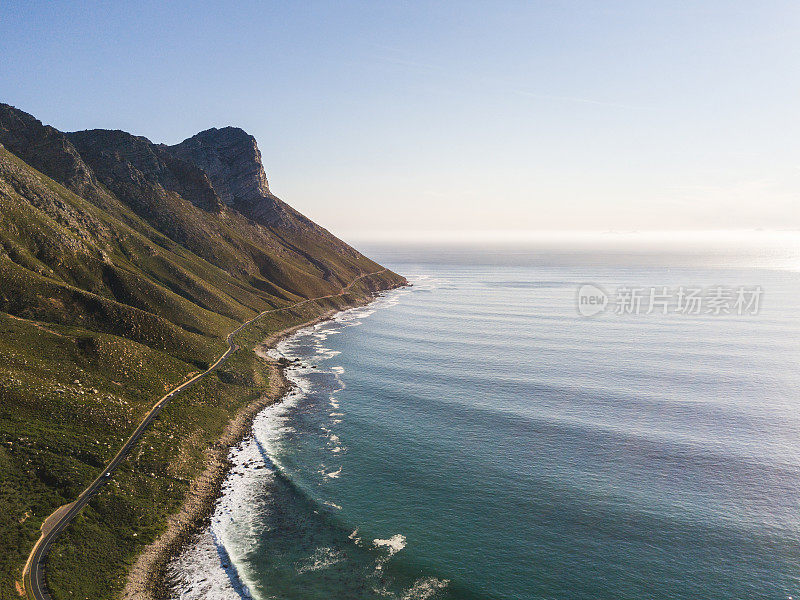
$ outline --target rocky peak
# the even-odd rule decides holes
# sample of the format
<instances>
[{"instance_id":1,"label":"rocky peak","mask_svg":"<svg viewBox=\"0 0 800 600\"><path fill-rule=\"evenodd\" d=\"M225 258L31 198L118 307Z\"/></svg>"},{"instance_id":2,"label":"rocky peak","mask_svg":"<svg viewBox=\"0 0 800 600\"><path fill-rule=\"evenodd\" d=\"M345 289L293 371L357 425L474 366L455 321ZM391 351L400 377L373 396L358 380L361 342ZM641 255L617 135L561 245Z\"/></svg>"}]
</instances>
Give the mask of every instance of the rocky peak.
<instances>
[{"instance_id":1,"label":"rocky peak","mask_svg":"<svg viewBox=\"0 0 800 600\"><path fill-rule=\"evenodd\" d=\"M173 155L163 146L154 144L146 138L117 130L102 130L98 129L68 133L68 137L106 185L121 197L128 198L131 184L158 196L167 191L177 193L197 206L205 210L217 210L221 205L206 174L198 167Z\"/></svg>"},{"instance_id":2,"label":"rocky peak","mask_svg":"<svg viewBox=\"0 0 800 600\"><path fill-rule=\"evenodd\" d=\"M45 125L33 116L7 104L0 103L0 141L7 149L38 170L65 185L78 194L97 191L97 181L91 169L84 161L76 149L63 133L50 126Z\"/></svg>"},{"instance_id":3,"label":"rocky peak","mask_svg":"<svg viewBox=\"0 0 800 600\"><path fill-rule=\"evenodd\" d=\"M254 220L263 224L286 224L288 217L286 206L270 192L259 149L254 137L237 127L225 127L220 129L214 128L201 132L177 145L166 147L174 155L196 165L207 174L217 194L223 202Z\"/></svg>"}]
</instances>

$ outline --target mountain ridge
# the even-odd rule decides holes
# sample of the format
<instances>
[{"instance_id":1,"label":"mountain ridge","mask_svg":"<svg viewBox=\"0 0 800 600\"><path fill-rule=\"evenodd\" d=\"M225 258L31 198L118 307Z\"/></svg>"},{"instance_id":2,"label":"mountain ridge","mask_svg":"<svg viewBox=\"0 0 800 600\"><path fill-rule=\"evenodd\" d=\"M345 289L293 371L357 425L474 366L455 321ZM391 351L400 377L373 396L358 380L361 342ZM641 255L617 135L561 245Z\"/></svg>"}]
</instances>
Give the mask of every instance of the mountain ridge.
<instances>
[{"instance_id":1,"label":"mountain ridge","mask_svg":"<svg viewBox=\"0 0 800 600\"><path fill-rule=\"evenodd\" d=\"M274 271L273 261L257 249L267 247L282 255L310 243L353 261L371 264L365 270L375 270L375 264L321 227L297 212L271 193L255 139L239 128L209 129L173 146L152 143L146 138L117 130L89 130L65 134L8 105L0 105L0 143L43 173L107 211L120 216L119 201L158 231L224 270L263 276ZM341 284L360 270L351 267L346 277L337 277L337 270L331 263L323 267L316 260L317 276ZM26 122L22 130L7 125L14 121ZM203 247L206 238L215 240L215 248ZM196 211L186 205L187 201L200 210ZM303 262L315 262L305 255ZM38 148L48 149L44 155Z\"/></svg>"},{"instance_id":2,"label":"mountain ridge","mask_svg":"<svg viewBox=\"0 0 800 600\"><path fill-rule=\"evenodd\" d=\"M65 532L50 558L47 583L55 600L73 597L111 598L118 594L126 567L145 543L151 541L181 501L209 446L214 446L231 415L263 392L269 370L249 348L268 334L368 300L375 292L403 285L406 281L358 252L272 194L254 137L237 128L209 129L170 147L116 129L64 133L7 104L0 104L0 332L0 476L4 482L0 503L0 600L15 598L22 567L44 517L75 498L158 397L213 361L226 346L225 336L238 325L265 311L286 308L266 319L232 363L165 411L146 438L148 450L130 458L114 481ZM328 298L303 305L306 298ZM354 280L344 297L338 293Z\"/></svg>"}]
</instances>

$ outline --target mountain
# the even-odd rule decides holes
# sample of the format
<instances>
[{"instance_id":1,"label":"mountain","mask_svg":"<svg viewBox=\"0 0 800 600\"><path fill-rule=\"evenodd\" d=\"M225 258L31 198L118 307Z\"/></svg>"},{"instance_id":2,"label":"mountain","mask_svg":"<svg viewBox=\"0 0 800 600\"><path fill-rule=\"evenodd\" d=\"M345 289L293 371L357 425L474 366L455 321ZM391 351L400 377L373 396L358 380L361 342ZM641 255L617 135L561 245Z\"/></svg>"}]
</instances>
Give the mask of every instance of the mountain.
<instances>
[{"instance_id":1,"label":"mountain","mask_svg":"<svg viewBox=\"0 0 800 600\"><path fill-rule=\"evenodd\" d=\"M0 106L0 327L0 475L5 483L0 503L0 599L16 597L15 582L43 518L54 508L73 499L163 390L206 367L224 350L226 334L264 310L290 306L305 299L329 297L296 310L281 312L262 324L262 334L365 300L374 292L405 284L404 278L379 266L271 193L256 140L238 127L206 130L172 147L118 130L94 130L64 133L5 103ZM221 427L264 382L263 367L251 353L238 358L244 372L223 374L198 392L173 423L166 412L162 425L174 437L152 469L150 496L165 496L168 507L143 509L136 494L118 500L137 520L137 541L118 542L120 558L97 576L110 578L104 592L96 587L76 591L92 598L113 595L123 563L152 535L179 501L183 482L196 470L203 444L212 444ZM106 544L119 531L107 531L99 498L86 517ZM53 567L48 576L54 597L69 597L57 583L65 574ZM62 570L85 569L76 554ZM169 458L170 453L189 456L179 469ZM128 513L117 511L105 514L106 521ZM137 464L130 465L130 478L138 477ZM345 297L339 291L358 279ZM68 534L64 553L72 552Z\"/></svg>"},{"instance_id":2,"label":"mountain","mask_svg":"<svg viewBox=\"0 0 800 600\"><path fill-rule=\"evenodd\" d=\"M222 129L213 128L200 133L174 146L165 148L173 154L200 167L208 176L224 204L234 208L255 221L265 225L279 224L290 227L302 219L304 225L315 227L312 223L291 209L271 193L261 161L261 156L255 138L238 128L226 127Z\"/></svg>"},{"instance_id":3,"label":"mountain","mask_svg":"<svg viewBox=\"0 0 800 600\"><path fill-rule=\"evenodd\" d=\"M255 138L236 128L211 129L172 147L154 144L147 139L120 131L94 130L64 134L7 105L0 105L0 142L6 149L0 164L4 208L0 230L0 253L9 260L0 269L11 274L0 294L1 311L65 323L92 322L98 328L125 335L116 321L104 322L98 308L123 315L135 314L159 324L175 340L202 334L218 336L222 332L206 319L205 311L239 322L262 310L291 301L334 293L360 274L377 271L380 267L270 193ZM368 281L376 289L402 283L402 278L387 272ZM49 297L29 294L31 279L38 276L37 284L53 289ZM139 342L154 343L143 333L134 335ZM52 295L58 296L66 306L53 307Z\"/></svg>"}]
</instances>

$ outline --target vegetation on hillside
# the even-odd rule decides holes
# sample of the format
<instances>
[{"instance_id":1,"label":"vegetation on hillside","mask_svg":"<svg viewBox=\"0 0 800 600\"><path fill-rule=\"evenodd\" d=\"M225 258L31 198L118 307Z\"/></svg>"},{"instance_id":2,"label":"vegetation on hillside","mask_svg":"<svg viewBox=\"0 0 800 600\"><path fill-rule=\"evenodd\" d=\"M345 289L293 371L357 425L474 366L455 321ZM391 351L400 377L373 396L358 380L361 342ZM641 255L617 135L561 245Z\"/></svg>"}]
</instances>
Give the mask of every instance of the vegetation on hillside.
<instances>
[{"instance_id":1,"label":"vegetation on hillside","mask_svg":"<svg viewBox=\"0 0 800 600\"><path fill-rule=\"evenodd\" d=\"M226 334L263 310L289 306L300 300L333 294L361 274L378 271L380 267L279 201L261 187L252 186L239 205L235 186L218 194L222 173L209 178L201 167L165 148L122 132L88 132L66 135L7 105L0 107L0 416L0 600L17 599L21 571L44 518L57 507L72 500L94 478L157 399L166 391L207 366L224 351ZM269 374L251 348L267 334L405 281L389 271L359 281L347 295L268 315L239 336L243 347L221 370L179 396L165 409L122 468L51 550L47 579L54 598L115 598L122 586L125 570L140 549L162 530L166 517L180 505L192 476L201 468L205 449L215 443L231 416L263 392ZM279 221L256 209L255 189L280 213ZM263 177L260 162L243 169ZM214 136L209 133L203 143L214 144Z\"/></svg>"}]
</instances>

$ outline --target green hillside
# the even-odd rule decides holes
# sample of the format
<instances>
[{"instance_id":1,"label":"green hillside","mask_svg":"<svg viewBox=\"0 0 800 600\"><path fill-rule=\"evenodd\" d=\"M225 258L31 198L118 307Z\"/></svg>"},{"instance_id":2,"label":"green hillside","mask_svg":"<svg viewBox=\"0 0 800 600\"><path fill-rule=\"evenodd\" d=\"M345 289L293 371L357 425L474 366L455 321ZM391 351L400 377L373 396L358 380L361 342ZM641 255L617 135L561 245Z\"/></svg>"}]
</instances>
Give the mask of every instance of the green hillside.
<instances>
[{"instance_id":1,"label":"green hillside","mask_svg":"<svg viewBox=\"0 0 800 600\"><path fill-rule=\"evenodd\" d=\"M72 500L93 479L156 400L168 389L205 368L224 351L226 334L263 310L288 306L300 300L335 294L361 274L381 271L380 267L269 193L255 140L238 129L210 130L172 148L118 131L93 131L64 134L5 104L0 107L0 388L0 599L18 598L17 582L43 519L58 506ZM250 348L268 333L404 283L401 276L386 271L363 279L347 295L270 315L242 336L243 347L222 370L178 398L164 412L119 473L52 549L46 576L54 598L113 598L120 592L126 568L141 547L162 531L166 517L180 505L190 480L203 463L203 451L215 443L232 414L259 396L267 383L268 371Z\"/></svg>"}]
</instances>

